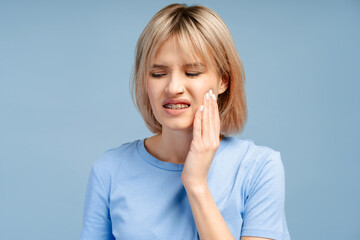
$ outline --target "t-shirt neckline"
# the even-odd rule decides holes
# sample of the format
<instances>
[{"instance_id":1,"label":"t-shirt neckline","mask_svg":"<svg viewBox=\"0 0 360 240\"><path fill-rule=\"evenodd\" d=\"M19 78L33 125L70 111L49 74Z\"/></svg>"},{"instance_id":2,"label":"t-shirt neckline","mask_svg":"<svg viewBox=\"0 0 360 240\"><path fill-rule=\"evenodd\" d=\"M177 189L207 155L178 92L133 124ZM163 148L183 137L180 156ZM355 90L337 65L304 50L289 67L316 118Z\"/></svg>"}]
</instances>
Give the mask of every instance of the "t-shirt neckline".
<instances>
[{"instance_id":1,"label":"t-shirt neckline","mask_svg":"<svg viewBox=\"0 0 360 240\"><path fill-rule=\"evenodd\" d=\"M146 138L143 139L139 140L138 139L137 148L139 153L142 159L146 161L152 165L161 169L162 169L170 171L182 171L184 167L184 164L178 164L169 162L165 162L158 159L149 153L145 147L145 143ZM223 137L223 138L220 143L220 145L214 157L214 158L221 153L229 141L230 137Z\"/></svg>"}]
</instances>

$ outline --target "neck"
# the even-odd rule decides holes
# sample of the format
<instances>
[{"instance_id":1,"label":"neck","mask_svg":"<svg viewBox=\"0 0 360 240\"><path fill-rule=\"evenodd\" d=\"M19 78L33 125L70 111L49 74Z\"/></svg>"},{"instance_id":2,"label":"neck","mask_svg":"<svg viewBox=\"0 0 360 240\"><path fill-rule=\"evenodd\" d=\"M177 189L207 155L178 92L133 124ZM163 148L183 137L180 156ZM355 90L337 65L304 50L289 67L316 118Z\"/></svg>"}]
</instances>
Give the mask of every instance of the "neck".
<instances>
[{"instance_id":1,"label":"neck","mask_svg":"<svg viewBox=\"0 0 360 240\"><path fill-rule=\"evenodd\" d=\"M182 130L172 130L163 128L161 134L155 135L145 140L145 146L149 153L158 159L165 162L169 162L179 164L184 164L188 153L190 149L190 147L193 137L193 128ZM220 140L221 142L222 137L221 135Z\"/></svg>"},{"instance_id":2,"label":"neck","mask_svg":"<svg viewBox=\"0 0 360 240\"><path fill-rule=\"evenodd\" d=\"M178 164L184 164L191 145L193 135L192 133L193 129L177 130L172 130L163 128L161 134L155 135L145 140L145 146L150 154L162 161L166 162L170 162Z\"/></svg>"}]
</instances>

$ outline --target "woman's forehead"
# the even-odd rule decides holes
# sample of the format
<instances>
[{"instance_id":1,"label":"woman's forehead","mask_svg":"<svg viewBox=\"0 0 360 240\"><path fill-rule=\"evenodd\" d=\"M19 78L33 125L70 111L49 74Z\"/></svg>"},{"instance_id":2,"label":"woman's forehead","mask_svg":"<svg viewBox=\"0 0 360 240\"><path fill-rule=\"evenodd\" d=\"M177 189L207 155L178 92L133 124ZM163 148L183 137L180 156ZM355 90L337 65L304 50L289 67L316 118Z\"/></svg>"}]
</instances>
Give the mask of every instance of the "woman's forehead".
<instances>
[{"instance_id":1,"label":"woman's forehead","mask_svg":"<svg viewBox=\"0 0 360 240\"><path fill-rule=\"evenodd\" d=\"M154 57L155 58L156 58L160 55L165 55L168 53L175 53L182 56L185 59L189 62L200 62L205 59L204 53L199 50L199 48L194 45L190 40L182 41L175 37L172 37L155 46L156 50Z\"/></svg>"},{"instance_id":2,"label":"woman's forehead","mask_svg":"<svg viewBox=\"0 0 360 240\"><path fill-rule=\"evenodd\" d=\"M190 63L186 63L180 66L180 67L185 68L193 68L202 69L206 68L206 65L201 62L192 62ZM167 69L171 67L173 66L170 64L164 63L160 61L161 62L155 61L154 62L150 67L152 69Z\"/></svg>"},{"instance_id":3,"label":"woman's forehead","mask_svg":"<svg viewBox=\"0 0 360 240\"><path fill-rule=\"evenodd\" d=\"M148 69L159 68L164 68L168 67L175 61L179 66L186 67L206 68L208 67L212 68L216 66L214 57L207 48L204 44L199 44L198 41L196 45L189 37L180 36L179 34L174 34L162 42L154 45L152 50L147 61L146 60ZM182 56L175 60L174 59L174 55Z\"/></svg>"},{"instance_id":4,"label":"woman's forehead","mask_svg":"<svg viewBox=\"0 0 360 240\"><path fill-rule=\"evenodd\" d=\"M150 61L148 65L149 68L152 69L156 68L159 69L164 69L172 67L174 65L176 65L183 68L190 68L205 69L205 68L213 66L213 61L210 59L205 60L205 56L201 56L193 54L185 54L184 53L183 58L179 58L177 59L172 57L174 56L170 55L166 56L155 55Z\"/></svg>"}]
</instances>

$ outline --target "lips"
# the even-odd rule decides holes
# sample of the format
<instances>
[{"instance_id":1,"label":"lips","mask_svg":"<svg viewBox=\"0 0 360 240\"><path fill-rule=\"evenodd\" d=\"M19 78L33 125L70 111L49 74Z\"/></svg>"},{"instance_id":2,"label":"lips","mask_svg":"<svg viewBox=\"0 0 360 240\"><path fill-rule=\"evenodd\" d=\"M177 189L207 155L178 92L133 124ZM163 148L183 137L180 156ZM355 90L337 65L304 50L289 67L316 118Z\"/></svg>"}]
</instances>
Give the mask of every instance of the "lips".
<instances>
[{"instance_id":1,"label":"lips","mask_svg":"<svg viewBox=\"0 0 360 240\"><path fill-rule=\"evenodd\" d=\"M167 104L186 104L190 106L191 105L189 101L186 99L167 99L163 102L163 106L165 106Z\"/></svg>"}]
</instances>

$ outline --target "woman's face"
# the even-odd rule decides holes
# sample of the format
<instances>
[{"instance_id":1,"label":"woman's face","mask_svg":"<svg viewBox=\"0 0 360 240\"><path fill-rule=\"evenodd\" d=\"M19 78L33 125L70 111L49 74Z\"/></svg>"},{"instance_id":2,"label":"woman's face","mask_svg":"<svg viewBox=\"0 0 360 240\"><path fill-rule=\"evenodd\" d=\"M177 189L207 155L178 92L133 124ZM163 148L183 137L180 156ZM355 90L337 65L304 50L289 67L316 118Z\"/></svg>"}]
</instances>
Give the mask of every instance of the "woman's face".
<instances>
[{"instance_id":1,"label":"woman's face","mask_svg":"<svg viewBox=\"0 0 360 240\"><path fill-rule=\"evenodd\" d=\"M187 62L183 53L175 37L173 37L169 39L160 47L150 68L149 76L147 80L147 90L153 112L155 117L162 126L163 130L167 129L172 130L180 130L192 128L194 118L196 110L202 105L204 95L211 89L216 96L226 90L226 84L222 81L217 73L216 69L211 69L206 67L204 62L199 61L193 62Z\"/></svg>"}]
</instances>

